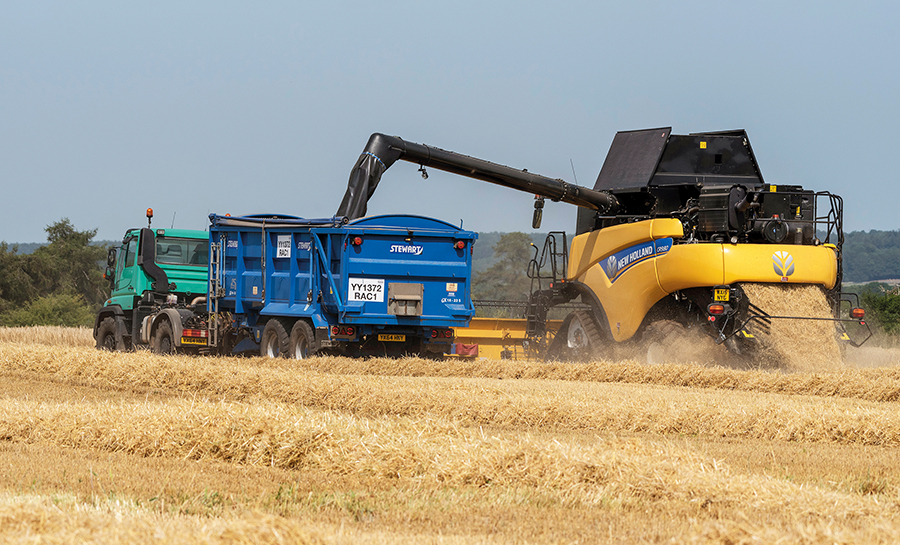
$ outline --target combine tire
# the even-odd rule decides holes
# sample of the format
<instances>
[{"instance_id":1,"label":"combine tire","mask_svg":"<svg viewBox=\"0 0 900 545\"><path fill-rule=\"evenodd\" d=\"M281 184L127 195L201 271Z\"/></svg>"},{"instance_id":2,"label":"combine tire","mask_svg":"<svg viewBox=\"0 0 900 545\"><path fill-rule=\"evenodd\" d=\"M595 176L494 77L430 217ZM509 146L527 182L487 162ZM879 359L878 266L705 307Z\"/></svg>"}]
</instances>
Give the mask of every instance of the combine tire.
<instances>
[{"instance_id":1,"label":"combine tire","mask_svg":"<svg viewBox=\"0 0 900 545\"><path fill-rule=\"evenodd\" d=\"M153 353L164 355L174 354L176 351L174 336L171 324L167 320L163 320L158 326L152 339L151 349Z\"/></svg>"},{"instance_id":2,"label":"combine tire","mask_svg":"<svg viewBox=\"0 0 900 545\"><path fill-rule=\"evenodd\" d=\"M599 326L592 313L588 311L580 310L571 313L565 318L552 342L548 348L547 359L555 359L579 361L586 361L597 356L602 349L607 344Z\"/></svg>"},{"instance_id":3,"label":"combine tire","mask_svg":"<svg viewBox=\"0 0 900 545\"><path fill-rule=\"evenodd\" d=\"M106 316L100 324L97 331L96 342L96 348L100 350L111 351L116 351L116 323L114 318Z\"/></svg>"},{"instance_id":4,"label":"combine tire","mask_svg":"<svg viewBox=\"0 0 900 545\"><path fill-rule=\"evenodd\" d=\"M264 327L260 347L260 355L264 357L279 358L284 358L288 356L290 347L290 338L283 323L279 320L274 318L268 321Z\"/></svg>"},{"instance_id":5,"label":"combine tire","mask_svg":"<svg viewBox=\"0 0 900 545\"><path fill-rule=\"evenodd\" d=\"M317 351L317 347L313 331L310 325L305 320L301 319L296 321L291 331L288 357L295 359L306 359L311 356Z\"/></svg>"}]
</instances>

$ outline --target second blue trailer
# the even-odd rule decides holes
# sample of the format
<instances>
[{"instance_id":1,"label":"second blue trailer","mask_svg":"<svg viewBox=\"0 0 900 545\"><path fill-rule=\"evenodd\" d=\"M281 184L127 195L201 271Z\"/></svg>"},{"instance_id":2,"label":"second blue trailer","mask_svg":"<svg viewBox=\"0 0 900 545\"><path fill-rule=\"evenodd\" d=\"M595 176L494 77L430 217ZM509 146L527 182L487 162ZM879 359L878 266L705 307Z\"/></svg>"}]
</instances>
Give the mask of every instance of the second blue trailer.
<instances>
[{"instance_id":1,"label":"second blue trailer","mask_svg":"<svg viewBox=\"0 0 900 545\"><path fill-rule=\"evenodd\" d=\"M408 215L371 216L350 222L341 217L313 220L281 215L235 217L210 215L209 312L209 346L225 353L258 346L263 355L303 358L317 351L350 355L436 355L450 352L453 341L453 327L464 327L475 314L471 299L472 251L477 234L437 219Z\"/></svg>"}]
</instances>

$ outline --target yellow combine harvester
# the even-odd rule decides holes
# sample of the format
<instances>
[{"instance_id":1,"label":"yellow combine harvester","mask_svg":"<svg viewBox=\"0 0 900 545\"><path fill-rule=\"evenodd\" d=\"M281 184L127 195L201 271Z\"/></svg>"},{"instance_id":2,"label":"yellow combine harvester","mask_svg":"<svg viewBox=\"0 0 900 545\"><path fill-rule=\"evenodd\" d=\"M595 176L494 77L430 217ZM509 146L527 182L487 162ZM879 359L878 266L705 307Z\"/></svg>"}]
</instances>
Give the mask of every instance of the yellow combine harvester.
<instances>
[{"instance_id":1,"label":"yellow combine harvester","mask_svg":"<svg viewBox=\"0 0 900 545\"><path fill-rule=\"evenodd\" d=\"M847 335L843 323L853 322L866 327L855 295L841 293L842 199L835 194L764 182L745 130L674 135L670 127L617 133L593 189L586 188L460 154L375 133L353 169L347 191L337 214L355 218L365 215L367 203L384 172L398 159L418 164L424 177L427 166L535 194L534 229L539 227L545 197L579 206L575 235L569 249L565 233L551 233L540 256L536 255L528 271L536 287L519 322L474 321L469 331L457 330L458 344L485 344L489 356L516 357L520 352L547 358L568 358L596 354L611 345L649 337L657 322L674 323L685 329L699 328L736 353L754 348L756 333L767 331L773 320L832 320L836 326L835 333L857 346ZM750 301L742 287L749 282L778 286L815 285L823 289L833 310L829 318L810 316L800 307L788 315L770 315ZM547 322L549 309L576 304L561 323Z\"/></svg>"}]
</instances>

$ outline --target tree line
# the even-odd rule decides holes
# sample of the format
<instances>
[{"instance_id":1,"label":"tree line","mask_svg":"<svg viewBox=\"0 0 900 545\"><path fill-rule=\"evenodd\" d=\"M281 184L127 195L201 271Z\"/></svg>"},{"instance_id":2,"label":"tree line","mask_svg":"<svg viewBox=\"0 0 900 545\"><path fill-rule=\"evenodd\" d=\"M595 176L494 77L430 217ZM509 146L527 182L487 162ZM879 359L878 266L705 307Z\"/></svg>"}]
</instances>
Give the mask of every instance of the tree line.
<instances>
[{"instance_id":1,"label":"tree line","mask_svg":"<svg viewBox=\"0 0 900 545\"><path fill-rule=\"evenodd\" d=\"M47 243L28 254L19 254L17 245L0 242L0 326L58 325L63 326L91 326L97 310L104 302L108 294L108 284L103 278L102 265L105 261L107 251L105 247L90 244L98 230L79 231L65 218L46 227Z\"/></svg>"}]
</instances>

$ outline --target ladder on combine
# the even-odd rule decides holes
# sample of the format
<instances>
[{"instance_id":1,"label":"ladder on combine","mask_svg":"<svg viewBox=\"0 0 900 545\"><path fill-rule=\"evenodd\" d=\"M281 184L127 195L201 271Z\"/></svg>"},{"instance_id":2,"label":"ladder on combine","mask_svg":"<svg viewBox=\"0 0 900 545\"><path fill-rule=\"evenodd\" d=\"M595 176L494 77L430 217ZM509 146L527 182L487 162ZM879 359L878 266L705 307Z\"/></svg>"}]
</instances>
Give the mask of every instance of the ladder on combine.
<instances>
[{"instance_id":1,"label":"ladder on combine","mask_svg":"<svg viewBox=\"0 0 900 545\"><path fill-rule=\"evenodd\" d=\"M555 303L553 294L565 280L567 268L568 254L567 234L562 231L551 231L545 239L543 248L539 253L535 245L535 254L528 266L527 274L531 281L531 296L527 305L525 315L527 325L526 329L528 337L542 337L546 331L546 318L549 307Z\"/></svg>"}]
</instances>

